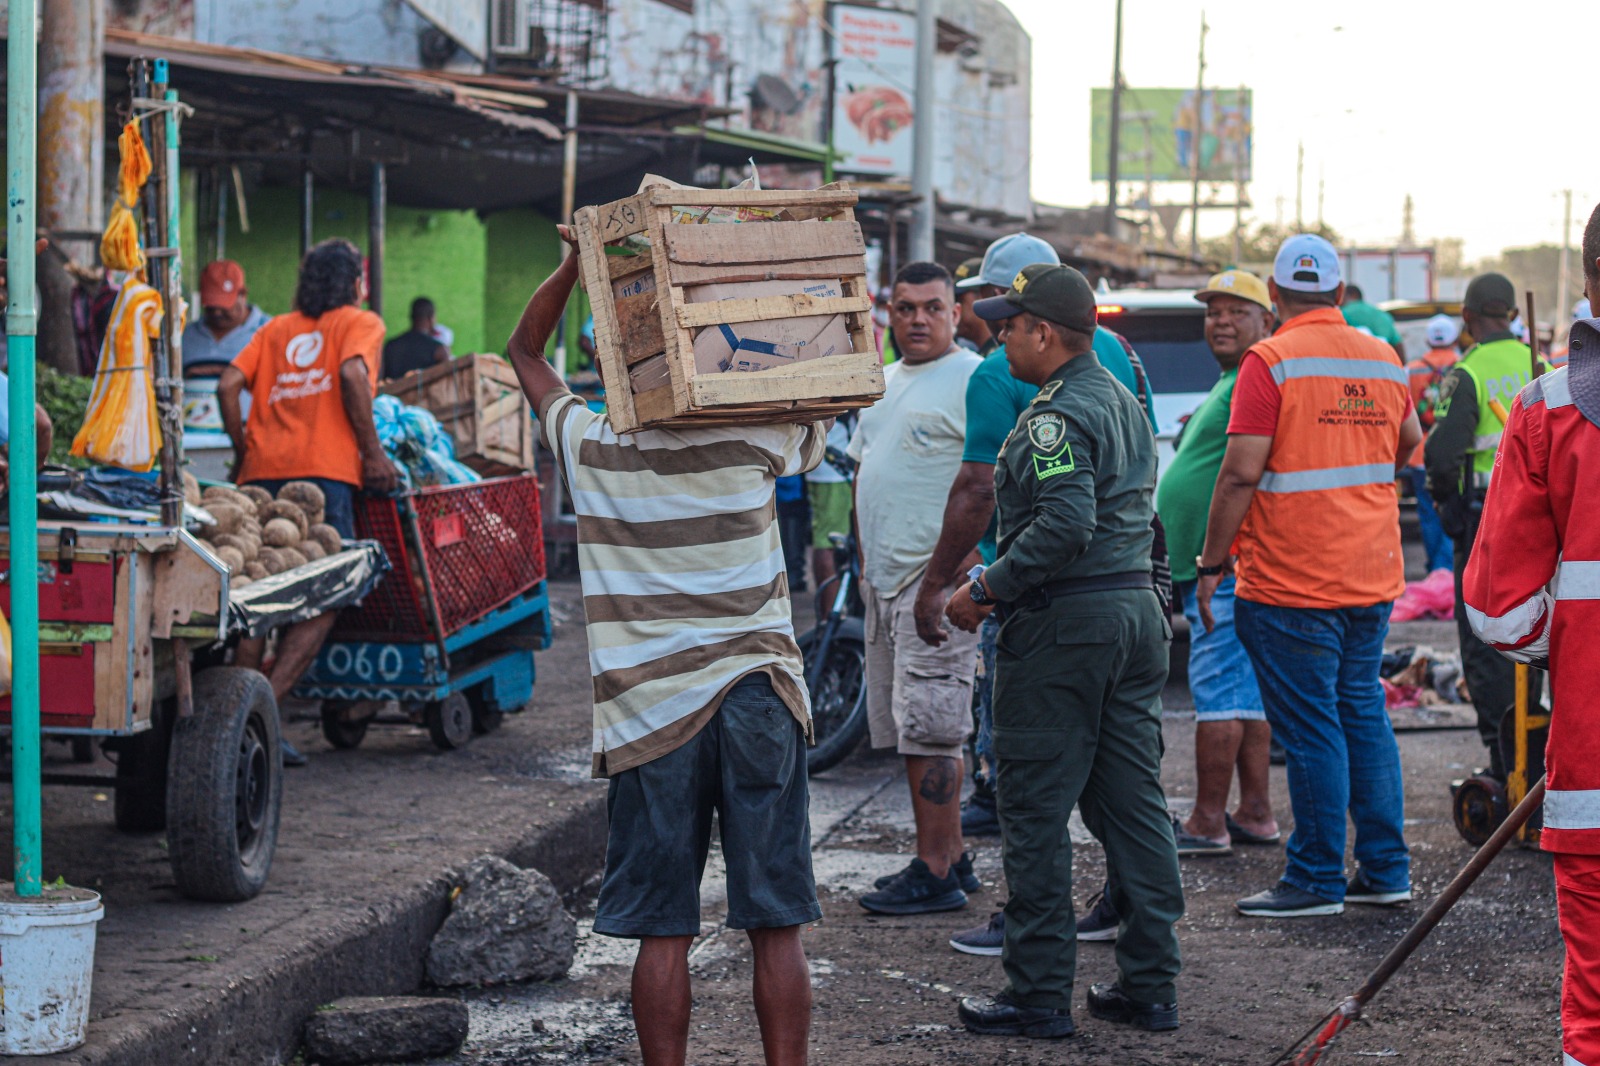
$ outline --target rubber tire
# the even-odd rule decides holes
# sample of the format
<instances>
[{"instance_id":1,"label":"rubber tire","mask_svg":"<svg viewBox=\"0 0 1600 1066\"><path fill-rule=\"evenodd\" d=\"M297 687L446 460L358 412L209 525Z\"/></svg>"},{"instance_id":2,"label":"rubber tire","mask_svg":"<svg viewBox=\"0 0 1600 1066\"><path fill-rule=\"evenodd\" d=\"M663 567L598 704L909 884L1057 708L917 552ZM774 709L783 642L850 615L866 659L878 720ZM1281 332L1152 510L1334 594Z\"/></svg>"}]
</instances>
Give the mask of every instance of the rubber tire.
<instances>
[{"instance_id":1,"label":"rubber tire","mask_svg":"<svg viewBox=\"0 0 1600 1066\"><path fill-rule=\"evenodd\" d=\"M477 735L486 735L497 731L503 723L504 712L491 704L488 698L488 683L486 682L471 689L467 694L471 712L473 733Z\"/></svg>"},{"instance_id":2,"label":"rubber tire","mask_svg":"<svg viewBox=\"0 0 1600 1066\"><path fill-rule=\"evenodd\" d=\"M343 720L343 713L356 705L356 701L340 700L323 700L320 707L321 733L333 748L341 750L353 750L361 745L372 719L364 719L356 725Z\"/></svg>"},{"instance_id":3,"label":"rubber tire","mask_svg":"<svg viewBox=\"0 0 1600 1066\"><path fill-rule=\"evenodd\" d=\"M853 752L868 732L866 697L864 625L859 618L850 617L843 620L834 636L829 653L830 664L838 664L837 672L831 678L825 671L817 692L812 693L815 744L807 749L807 774L816 775L832 768ZM841 678L855 689L854 699L842 716L830 712L833 689L829 682ZM818 629L813 629L797 638L804 659L818 638Z\"/></svg>"},{"instance_id":4,"label":"rubber tire","mask_svg":"<svg viewBox=\"0 0 1600 1066\"><path fill-rule=\"evenodd\" d=\"M167 789L169 857L179 892L193 900L235 902L255 897L267 881L275 849L281 809L283 768L277 704L267 679L257 671L235 667L212 667L194 678L194 715L174 722ZM248 809L248 832L242 832L241 817Z\"/></svg>"},{"instance_id":5,"label":"rubber tire","mask_svg":"<svg viewBox=\"0 0 1600 1066\"><path fill-rule=\"evenodd\" d=\"M1488 775L1475 775L1464 780L1453 792L1451 804L1454 824L1464 840L1473 847L1482 847L1509 814L1503 785Z\"/></svg>"},{"instance_id":6,"label":"rubber tire","mask_svg":"<svg viewBox=\"0 0 1600 1066\"><path fill-rule=\"evenodd\" d=\"M433 743L442 750L454 750L469 742L473 734L473 718L469 702L464 694L457 692L449 695L445 700L427 703L424 709L425 723Z\"/></svg>"},{"instance_id":7,"label":"rubber tire","mask_svg":"<svg viewBox=\"0 0 1600 1066\"><path fill-rule=\"evenodd\" d=\"M170 714L165 708L158 708L150 729L118 742L117 755L117 775L114 781L114 820L117 830L128 833L150 833L163 831L167 825L168 758L171 739Z\"/></svg>"}]
</instances>

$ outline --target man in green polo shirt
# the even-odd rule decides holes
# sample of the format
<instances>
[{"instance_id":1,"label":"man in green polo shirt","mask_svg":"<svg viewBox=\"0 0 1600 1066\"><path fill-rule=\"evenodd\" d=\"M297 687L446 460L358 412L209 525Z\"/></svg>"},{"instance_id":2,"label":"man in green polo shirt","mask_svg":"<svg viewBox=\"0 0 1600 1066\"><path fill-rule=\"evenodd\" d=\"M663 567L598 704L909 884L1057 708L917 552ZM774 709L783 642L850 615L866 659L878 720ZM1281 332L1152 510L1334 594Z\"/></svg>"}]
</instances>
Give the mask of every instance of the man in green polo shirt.
<instances>
[{"instance_id":1,"label":"man in green polo shirt","mask_svg":"<svg viewBox=\"0 0 1600 1066\"><path fill-rule=\"evenodd\" d=\"M1354 284L1346 284L1345 295L1341 311L1347 324L1389 343L1404 360L1404 345L1393 316L1365 300L1361 288Z\"/></svg>"},{"instance_id":2,"label":"man in green polo shirt","mask_svg":"<svg viewBox=\"0 0 1600 1066\"><path fill-rule=\"evenodd\" d=\"M1233 627L1233 577L1226 578L1212 602L1215 624L1209 632L1200 622L1196 597L1196 561L1204 542L1212 496L1227 446L1232 396L1240 362L1251 346L1271 335L1275 323L1269 292L1260 278L1243 270L1229 270L1214 276L1195 296L1206 305L1205 337L1221 369L1221 377L1187 423L1179 439L1174 458L1157 486L1156 507L1166 532L1175 592L1190 623L1189 683L1196 710L1196 803L1188 820L1175 828L1179 856L1231 854L1233 844L1274 844L1281 839L1268 796L1271 731L1251 663ZM1240 801L1234 816L1226 813L1235 767L1240 781Z\"/></svg>"}]
</instances>

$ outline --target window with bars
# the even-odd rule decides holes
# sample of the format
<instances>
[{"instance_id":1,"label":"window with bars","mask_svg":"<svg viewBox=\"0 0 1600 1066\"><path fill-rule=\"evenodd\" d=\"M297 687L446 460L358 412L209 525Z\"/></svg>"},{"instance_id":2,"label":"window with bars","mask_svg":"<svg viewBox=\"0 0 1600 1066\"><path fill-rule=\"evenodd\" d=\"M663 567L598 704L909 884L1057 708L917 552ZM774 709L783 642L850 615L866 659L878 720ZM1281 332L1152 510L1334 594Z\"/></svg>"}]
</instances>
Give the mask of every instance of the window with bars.
<instances>
[{"instance_id":1,"label":"window with bars","mask_svg":"<svg viewBox=\"0 0 1600 1066\"><path fill-rule=\"evenodd\" d=\"M495 61L496 70L544 78L579 87L595 87L605 83L609 75L606 0L495 0L493 13Z\"/></svg>"}]
</instances>

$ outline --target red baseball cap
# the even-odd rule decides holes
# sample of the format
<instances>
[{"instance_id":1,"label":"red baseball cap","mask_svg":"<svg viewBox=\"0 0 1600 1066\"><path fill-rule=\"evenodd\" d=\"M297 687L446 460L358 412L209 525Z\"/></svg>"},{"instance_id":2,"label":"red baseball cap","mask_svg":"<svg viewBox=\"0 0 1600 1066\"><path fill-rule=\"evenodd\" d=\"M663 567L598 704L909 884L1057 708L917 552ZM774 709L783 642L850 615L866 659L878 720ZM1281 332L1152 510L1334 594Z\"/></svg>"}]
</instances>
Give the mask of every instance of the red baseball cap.
<instances>
[{"instance_id":1,"label":"red baseball cap","mask_svg":"<svg viewBox=\"0 0 1600 1066\"><path fill-rule=\"evenodd\" d=\"M219 260L208 263L201 272L199 286L202 307L232 308L245 288L245 275L241 266L236 262L229 260Z\"/></svg>"}]
</instances>

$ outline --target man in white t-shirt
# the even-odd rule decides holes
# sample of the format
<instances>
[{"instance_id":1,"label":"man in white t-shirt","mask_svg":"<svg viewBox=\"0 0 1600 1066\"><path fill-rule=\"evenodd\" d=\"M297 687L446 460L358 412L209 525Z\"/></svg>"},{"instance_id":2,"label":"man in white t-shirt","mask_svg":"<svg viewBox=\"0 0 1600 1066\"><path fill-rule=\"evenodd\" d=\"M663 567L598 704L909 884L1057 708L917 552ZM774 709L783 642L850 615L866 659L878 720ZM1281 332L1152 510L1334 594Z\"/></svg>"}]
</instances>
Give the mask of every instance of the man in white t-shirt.
<instances>
[{"instance_id":1,"label":"man in white t-shirt","mask_svg":"<svg viewBox=\"0 0 1600 1066\"><path fill-rule=\"evenodd\" d=\"M866 608L868 715L873 747L894 747L905 757L917 834L917 853L906 868L860 899L862 906L875 913L910 914L959 909L978 885L962 842L959 802L963 773L962 746L969 733L978 637L957 630L938 648L918 638L913 609L923 575L939 537L946 499L960 466L965 441L967 380L983 360L954 343L959 311L950 274L938 264L917 262L900 269L891 293L890 314L899 360L886 369L886 395L862 414L848 453L860 464L855 483L855 505L863 562Z\"/></svg>"}]
</instances>

